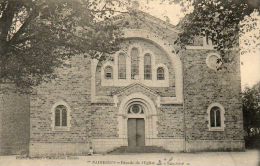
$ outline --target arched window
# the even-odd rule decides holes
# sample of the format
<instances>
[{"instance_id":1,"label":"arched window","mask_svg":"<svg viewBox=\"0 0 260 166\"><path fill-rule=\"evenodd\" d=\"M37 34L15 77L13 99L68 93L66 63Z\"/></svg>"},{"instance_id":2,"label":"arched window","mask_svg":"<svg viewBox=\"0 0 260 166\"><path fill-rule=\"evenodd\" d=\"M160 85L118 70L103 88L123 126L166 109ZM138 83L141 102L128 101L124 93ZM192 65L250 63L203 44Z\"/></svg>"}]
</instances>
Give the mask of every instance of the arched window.
<instances>
[{"instance_id":1,"label":"arched window","mask_svg":"<svg viewBox=\"0 0 260 166\"><path fill-rule=\"evenodd\" d=\"M110 66L106 66L104 70L105 75L105 79L112 79L113 77L113 68Z\"/></svg>"},{"instance_id":2,"label":"arched window","mask_svg":"<svg viewBox=\"0 0 260 166\"><path fill-rule=\"evenodd\" d=\"M118 78L121 79L126 79L126 57L124 53L120 53L118 56Z\"/></svg>"},{"instance_id":3,"label":"arched window","mask_svg":"<svg viewBox=\"0 0 260 166\"><path fill-rule=\"evenodd\" d=\"M207 111L208 117L208 127L210 131L224 131L225 125L225 118L224 116L225 112L224 108L221 104L217 103L213 103L208 107Z\"/></svg>"},{"instance_id":4,"label":"arched window","mask_svg":"<svg viewBox=\"0 0 260 166\"><path fill-rule=\"evenodd\" d=\"M159 67L157 70L157 80L165 80L165 73L163 67Z\"/></svg>"},{"instance_id":5,"label":"arched window","mask_svg":"<svg viewBox=\"0 0 260 166\"><path fill-rule=\"evenodd\" d=\"M137 48L132 48L130 55L131 53L131 79L137 79L139 74L139 52Z\"/></svg>"},{"instance_id":6,"label":"arched window","mask_svg":"<svg viewBox=\"0 0 260 166\"><path fill-rule=\"evenodd\" d=\"M151 55L149 54L145 54L144 59L144 79L147 80L151 80L152 79L152 75L151 62Z\"/></svg>"},{"instance_id":7,"label":"arched window","mask_svg":"<svg viewBox=\"0 0 260 166\"><path fill-rule=\"evenodd\" d=\"M219 107L215 106L211 108L210 113L210 127L221 127L221 111Z\"/></svg>"},{"instance_id":8,"label":"arched window","mask_svg":"<svg viewBox=\"0 0 260 166\"><path fill-rule=\"evenodd\" d=\"M58 105L55 109L55 126L61 126L66 127L67 125L67 110L66 106L62 105Z\"/></svg>"}]
</instances>

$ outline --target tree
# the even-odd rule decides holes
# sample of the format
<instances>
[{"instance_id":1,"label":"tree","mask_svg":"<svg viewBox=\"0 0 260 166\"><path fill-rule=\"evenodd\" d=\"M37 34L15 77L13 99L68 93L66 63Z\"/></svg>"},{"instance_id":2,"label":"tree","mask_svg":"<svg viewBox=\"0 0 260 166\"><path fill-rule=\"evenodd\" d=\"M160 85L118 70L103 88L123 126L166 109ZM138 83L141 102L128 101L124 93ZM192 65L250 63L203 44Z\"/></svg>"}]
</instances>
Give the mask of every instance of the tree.
<instances>
[{"instance_id":1,"label":"tree","mask_svg":"<svg viewBox=\"0 0 260 166\"><path fill-rule=\"evenodd\" d=\"M176 0L169 0L167 1L171 3L179 3L183 6L184 10L188 13L185 18L180 24L180 28L183 32L179 35L179 39L175 42L183 48L196 36L206 36L210 38L216 45L216 49L220 52L222 56L224 61L226 62L230 59L226 50L238 45L238 37L245 32L253 29L257 26L254 24L246 24L253 20L248 18L252 13L260 11L260 0L182 0L184 1ZM256 41L260 40L260 36L256 36ZM163 2L168 0L162 0ZM243 24L240 23L243 22Z\"/></svg>"},{"instance_id":2,"label":"tree","mask_svg":"<svg viewBox=\"0 0 260 166\"><path fill-rule=\"evenodd\" d=\"M116 5L123 5L123 2L115 0L100 0L96 1L88 0L12 0L0 0L0 83L9 82L14 83L20 87L30 87L55 77L54 71L56 67L61 66L63 60L77 54L83 54L95 58L99 58L101 53L114 53L117 49L120 41L121 31L108 20L101 23L99 21L114 13Z\"/></svg>"},{"instance_id":3,"label":"tree","mask_svg":"<svg viewBox=\"0 0 260 166\"><path fill-rule=\"evenodd\" d=\"M246 87L242 94L243 112L244 124L244 128L246 131L248 136L253 136L257 134L260 134L259 131L260 133L260 84L258 84L251 88ZM259 132L256 132L257 131Z\"/></svg>"}]
</instances>

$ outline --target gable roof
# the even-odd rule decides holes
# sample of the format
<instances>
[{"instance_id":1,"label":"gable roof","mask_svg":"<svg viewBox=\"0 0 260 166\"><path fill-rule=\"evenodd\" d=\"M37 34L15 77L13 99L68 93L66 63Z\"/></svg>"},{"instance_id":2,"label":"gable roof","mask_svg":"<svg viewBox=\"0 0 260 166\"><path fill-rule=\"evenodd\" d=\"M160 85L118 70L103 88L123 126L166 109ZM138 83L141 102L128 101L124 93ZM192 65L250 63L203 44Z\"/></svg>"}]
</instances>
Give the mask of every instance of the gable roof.
<instances>
[{"instance_id":1,"label":"gable roof","mask_svg":"<svg viewBox=\"0 0 260 166\"><path fill-rule=\"evenodd\" d=\"M153 23L161 27L166 27L171 31L176 32L174 33L179 33L180 31L177 26L171 24L156 17L151 15L151 14L144 12L140 10L136 9L137 10L131 10L128 12L121 13L121 14L110 17L110 19L107 19L113 22L119 23L124 21L128 19L129 18L142 18L149 22Z\"/></svg>"},{"instance_id":2,"label":"gable roof","mask_svg":"<svg viewBox=\"0 0 260 166\"><path fill-rule=\"evenodd\" d=\"M137 87L142 89L156 96L157 96L159 92L156 91L151 89L148 87L140 83L135 83L131 84L127 86L116 91L112 92L112 95L119 95L125 92L126 91Z\"/></svg>"}]
</instances>

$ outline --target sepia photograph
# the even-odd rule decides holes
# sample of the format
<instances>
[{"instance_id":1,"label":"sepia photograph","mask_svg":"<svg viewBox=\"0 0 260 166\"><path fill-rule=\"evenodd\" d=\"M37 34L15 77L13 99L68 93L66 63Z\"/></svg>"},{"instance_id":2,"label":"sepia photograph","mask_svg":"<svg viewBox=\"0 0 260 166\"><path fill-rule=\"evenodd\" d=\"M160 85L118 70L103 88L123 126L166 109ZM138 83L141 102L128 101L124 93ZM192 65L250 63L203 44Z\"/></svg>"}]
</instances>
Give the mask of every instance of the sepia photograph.
<instances>
[{"instance_id":1,"label":"sepia photograph","mask_svg":"<svg viewBox=\"0 0 260 166\"><path fill-rule=\"evenodd\" d=\"M0 166L136 166L260 166L260 0L0 0Z\"/></svg>"}]
</instances>

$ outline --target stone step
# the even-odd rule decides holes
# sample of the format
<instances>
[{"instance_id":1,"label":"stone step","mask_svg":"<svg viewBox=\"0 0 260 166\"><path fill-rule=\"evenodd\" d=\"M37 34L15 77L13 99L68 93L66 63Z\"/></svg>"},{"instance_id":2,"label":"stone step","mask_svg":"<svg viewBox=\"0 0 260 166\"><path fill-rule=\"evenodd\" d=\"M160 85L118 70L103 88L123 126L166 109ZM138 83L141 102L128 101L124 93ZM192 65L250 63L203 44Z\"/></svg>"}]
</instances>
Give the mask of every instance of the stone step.
<instances>
[{"instance_id":1,"label":"stone step","mask_svg":"<svg viewBox=\"0 0 260 166\"><path fill-rule=\"evenodd\" d=\"M142 146L132 147L122 146L118 148L117 148L110 152L108 153L111 154L115 154L132 153L170 153L170 151L166 150L161 147L155 146Z\"/></svg>"}]
</instances>

